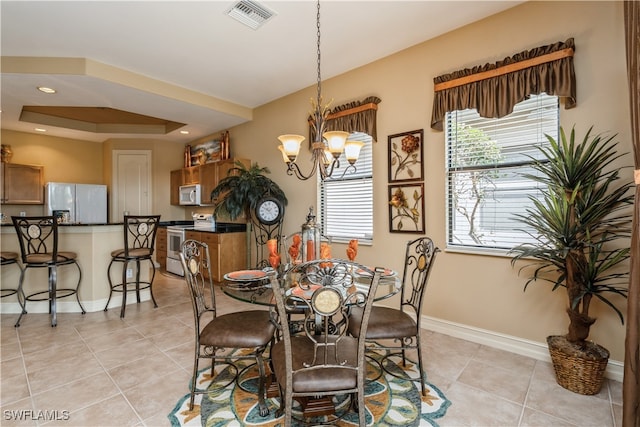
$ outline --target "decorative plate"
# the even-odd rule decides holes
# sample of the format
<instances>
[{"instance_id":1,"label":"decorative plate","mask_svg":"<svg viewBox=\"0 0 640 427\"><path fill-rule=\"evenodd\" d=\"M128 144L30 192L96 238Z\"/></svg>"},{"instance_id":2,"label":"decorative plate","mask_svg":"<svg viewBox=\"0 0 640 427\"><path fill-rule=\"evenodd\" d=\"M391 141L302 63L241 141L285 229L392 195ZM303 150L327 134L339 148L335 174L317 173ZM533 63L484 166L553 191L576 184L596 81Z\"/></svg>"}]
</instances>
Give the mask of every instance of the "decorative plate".
<instances>
[{"instance_id":1,"label":"decorative plate","mask_svg":"<svg viewBox=\"0 0 640 427\"><path fill-rule=\"evenodd\" d=\"M321 287L320 285L315 285L313 284L308 286L308 289L304 289L299 286L295 286L294 288L290 289L290 295L296 296L305 299L309 299L313 296L314 291Z\"/></svg>"},{"instance_id":2,"label":"decorative plate","mask_svg":"<svg viewBox=\"0 0 640 427\"><path fill-rule=\"evenodd\" d=\"M266 272L259 270L243 270L239 271L236 271L225 274L224 277L226 280L233 281L245 281L243 282L249 281L260 280L266 278L267 276Z\"/></svg>"}]
</instances>

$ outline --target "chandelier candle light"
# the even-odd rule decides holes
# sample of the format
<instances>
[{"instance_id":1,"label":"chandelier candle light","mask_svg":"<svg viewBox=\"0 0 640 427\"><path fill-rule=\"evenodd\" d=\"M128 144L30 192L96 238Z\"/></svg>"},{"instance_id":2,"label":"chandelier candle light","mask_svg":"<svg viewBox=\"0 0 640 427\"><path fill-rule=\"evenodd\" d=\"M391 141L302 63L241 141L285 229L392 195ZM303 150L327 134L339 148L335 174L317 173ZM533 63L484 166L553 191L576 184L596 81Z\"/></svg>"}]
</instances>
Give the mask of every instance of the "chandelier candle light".
<instances>
[{"instance_id":1,"label":"chandelier candle light","mask_svg":"<svg viewBox=\"0 0 640 427\"><path fill-rule=\"evenodd\" d=\"M313 110L311 114L314 137L311 159L313 167L307 175L303 173L296 162L304 136L291 134L280 135L278 138L282 144L277 148L282 152L283 160L287 165L287 174L293 175L302 180L307 180L318 171L321 181L331 176L335 168L340 168L339 158L344 151L349 166L342 172L342 176L350 169L355 170L355 165L364 142L346 140L350 132L338 131L332 131L324 132L329 111L329 104L322 106L321 81L320 21L320 4L318 0L317 5L317 95L316 100L311 100Z\"/></svg>"}]
</instances>

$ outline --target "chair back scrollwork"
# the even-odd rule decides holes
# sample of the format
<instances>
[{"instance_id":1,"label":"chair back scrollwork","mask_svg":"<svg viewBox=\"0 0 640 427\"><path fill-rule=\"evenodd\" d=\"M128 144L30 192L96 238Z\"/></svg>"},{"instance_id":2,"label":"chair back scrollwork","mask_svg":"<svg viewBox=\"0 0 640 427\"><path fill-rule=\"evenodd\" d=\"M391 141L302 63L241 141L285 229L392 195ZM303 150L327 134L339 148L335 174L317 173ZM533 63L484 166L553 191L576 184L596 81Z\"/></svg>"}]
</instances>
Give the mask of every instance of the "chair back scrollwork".
<instances>
[{"instance_id":1,"label":"chair back scrollwork","mask_svg":"<svg viewBox=\"0 0 640 427\"><path fill-rule=\"evenodd\" d=\"M280 386L282 404L281 409L285 414L285 425L289 425L291 417L291 400L297 396L329 395L354 393L357 400L354 404L363 425L365 419L364 408L365 336L369 316L383 269L372 270L352 261L337 259L320 259L294 265L277 277L273 275L271 282L277 313L274 317L279 323L280 341L274 345L272 358L276 377ZM363 309L360 339L348 334L349 312L354 306ZM289 323L289 314L295 310L302 311L304 317L302 333L292 334ZM364 283L356 283L355 271L367 278Z\"/></svg>"}]
</instances>

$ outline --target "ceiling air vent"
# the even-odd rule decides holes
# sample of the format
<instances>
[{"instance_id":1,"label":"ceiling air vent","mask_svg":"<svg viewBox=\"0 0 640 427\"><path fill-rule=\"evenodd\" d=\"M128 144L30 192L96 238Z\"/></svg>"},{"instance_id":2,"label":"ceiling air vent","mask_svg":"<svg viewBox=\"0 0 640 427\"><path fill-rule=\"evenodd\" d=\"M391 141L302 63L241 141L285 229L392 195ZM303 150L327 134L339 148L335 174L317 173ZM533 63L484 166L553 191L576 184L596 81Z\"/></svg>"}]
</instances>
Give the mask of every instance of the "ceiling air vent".
<instances>
[{"instance_id":1,"label":"ceiling air vent","mask_svg":"<svg viewBox=\"0 0 640 427\"><path fill-rule=\"evenodd\" d=\"M255 30L261 26L275 15L275 13L264 6L254 1L248 0L240 0L227 11L228 15L247 26Z\"/></svg>"}]
</instances>

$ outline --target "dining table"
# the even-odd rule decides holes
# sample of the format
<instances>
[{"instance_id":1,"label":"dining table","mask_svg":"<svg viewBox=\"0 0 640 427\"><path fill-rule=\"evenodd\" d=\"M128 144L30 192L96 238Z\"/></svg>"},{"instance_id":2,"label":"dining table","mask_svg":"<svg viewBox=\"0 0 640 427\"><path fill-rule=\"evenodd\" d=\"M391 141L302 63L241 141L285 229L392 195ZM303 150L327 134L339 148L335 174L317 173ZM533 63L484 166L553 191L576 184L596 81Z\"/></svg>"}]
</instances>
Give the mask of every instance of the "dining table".
<instances>
[{"instance_id":1,"label":"dining table","mask_svg":"<svg viewBox=\"0 0 640 427\"><path fill-rule=\"evenodd\" d=\"M224 275L224 280L221 284L223 293L237 300L258 305L274 307L275 301L273 294L271 278L279 272L267 266L267 269L243 270L231 272ZM396 271L385 268L381 274L374 301L380 301L392 297L401 291L402 279ZM315 398L309 398L302 402L304 416L311 417L332 414L335 410L332 399L327 396ZM357 270L352 272L353 280L351 291L361 291L367 295L372 277L366 270ZM302 289L290 280L280 280L279 285L285 287L285 292L298 292L298 296L305 298L311 298L313 292L317 286L311 286L309 290ZM279 395L277 384L272 376L268 381L267 396L272 397ZM302 326L293 320L290 326L294 329ZM368 269L374 270L373 266Z\"/></svg>"},{"instance_id":2,"label":"dining table","mask_svg":"<svg viewBox=\"0 0 640 427\"><path fill-rule=\"evenodd\" d=\"M271 268L233 271L224 275L224 280L221 284L223 293L237 300L254 304L268 306L275 306L271 285L271 276L278 273ZM381 275L375 298L375 301L383 300L391 297L400 292L402 284L401 278L396 271L385 268ZM359 291L368 294L369 283L372 277L363 270L353 272L353 286ZM286 280L279 283L287 291L297 286ZM311 297L311 290L307 296Z\"/></svg>"}]
</instances>

